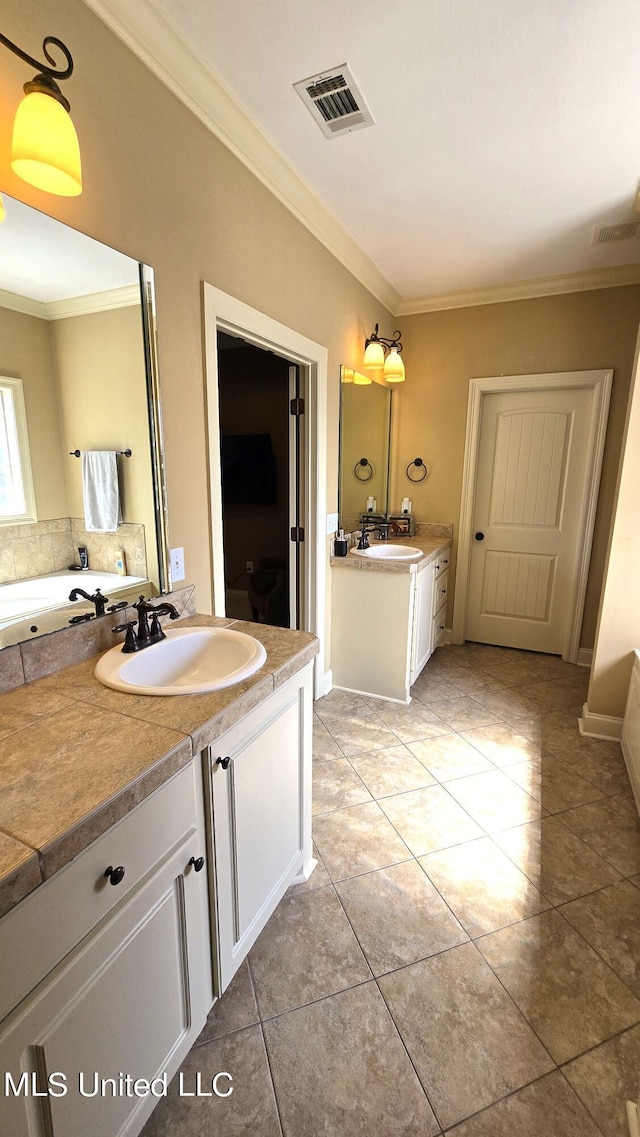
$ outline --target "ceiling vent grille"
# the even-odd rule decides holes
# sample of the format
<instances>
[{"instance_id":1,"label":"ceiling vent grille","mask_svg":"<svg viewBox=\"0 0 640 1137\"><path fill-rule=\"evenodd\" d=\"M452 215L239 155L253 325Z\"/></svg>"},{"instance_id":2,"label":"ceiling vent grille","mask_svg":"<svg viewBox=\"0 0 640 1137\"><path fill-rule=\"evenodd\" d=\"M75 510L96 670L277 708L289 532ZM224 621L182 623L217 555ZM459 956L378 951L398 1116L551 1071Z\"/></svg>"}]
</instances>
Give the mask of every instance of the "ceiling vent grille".
<instances>
[{"instance_id":1,"label":"ceiling vent grille","mask_svg":"<svg viewBox=\"0 0 640 1137\"><path fill-rule=\"evenodd\" d=\"M326 137L331 138L339 134L351 132L374 124L373 118L347 65L343 64L337 67L310 77L293 85Z\"/></svg>"},{"instance_id":2,"label":"ceiling vent grille","mask_svg":"<svg viewBox=\"0 0 640 1137\"><path fill-rule=\"evenodd\" d=\"M621 241L634 240L640 238L640 220L633 220L610 225L596 226L594 233L593 244L607 243Z\"/></svg>"}]
</instances>

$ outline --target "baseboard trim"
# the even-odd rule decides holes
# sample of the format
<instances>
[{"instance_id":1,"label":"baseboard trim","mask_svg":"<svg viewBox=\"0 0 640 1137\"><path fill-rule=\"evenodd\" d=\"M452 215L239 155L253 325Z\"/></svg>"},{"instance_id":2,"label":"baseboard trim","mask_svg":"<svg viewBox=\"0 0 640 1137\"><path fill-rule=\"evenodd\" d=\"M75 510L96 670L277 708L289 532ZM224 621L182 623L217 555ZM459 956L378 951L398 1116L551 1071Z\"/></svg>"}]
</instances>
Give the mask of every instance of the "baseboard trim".
<instances>
[{"instance_id":1,"label":"baseboard trim","mask_svg":"<svg viewBox=\"0 0 640 1137\"><path fill-rule=\"evenodd\" d=\"M389 702L399 705L408 706L411 700L406 701L401 699L397 699L357 689L340 686L335 686L335 691L342 691L346 693L360 696L365 698L374 699L384 703Z\"/></svg>"},{"instance_id":2,"label":"baseboard trim","mask_svg":"<svg viewBox=\"0 0 640 1137\"><path fill-rule=\"evenodd\" d=\"M593 649L579 648L577 659L576 661L578 666L591 668L593 657Z\"/></svg>"},{"instance_id":3,"label":"baseboard trim","mask_svg":"<svg viewBox=\"0 0 640 1137\"><path fill-rule=\"evenodd\" d=\"M442 638L441 643L444 644L451 644L455 642L453 638L453 629L450 627L445 627Z\"/></svg>"},{"instance_id":4,"label":"baseboard trim","mask_svg":"<svg viewBox=\"0 0 640 1137\"><path fill-rule=\"evenodd\" d=\"M582 736L610 741L616 741L620 742L622 737L623 719L616 717L598 714L590 711L586 702L583 706L582 714L578 721L579 731Z\"/></svg>"},{"instance_id":5,"label":"baseboard trim","mask_svg":"<svg viewBox=\"0 0 640 1137\"><path fill-rule=\"evenodd\" d=\"M329 693L333 688L332 670L330 669L321 674L317 668L316 669L315 699L320 698Z\"/></svg>"}]
</instances>

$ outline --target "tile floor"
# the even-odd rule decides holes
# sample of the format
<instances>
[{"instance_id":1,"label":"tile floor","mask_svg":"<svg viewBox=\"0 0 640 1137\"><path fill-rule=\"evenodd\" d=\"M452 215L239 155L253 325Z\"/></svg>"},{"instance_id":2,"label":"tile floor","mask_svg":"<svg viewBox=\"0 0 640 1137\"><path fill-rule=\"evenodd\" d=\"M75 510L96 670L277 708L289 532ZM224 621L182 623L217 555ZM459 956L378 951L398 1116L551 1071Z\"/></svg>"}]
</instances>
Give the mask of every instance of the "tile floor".
<instances>
[{"instance_id":1,"label":"tile floor","mask_svg":"<svg viewBox=\"0 0 640 1137\"><path fill-rule=\"evenodd\" d=\"M618 744L580 738L576 719L585 696L588 673L552 657L480 645L439 648L416 683L409 708L333 691L317 703L314 733L314 837L320 862L308 884L290 889L223 998L217 1005L182 1070L233 1071L235 1092L227 1099L168 1099L160 1104L144 1131L146 1137L234 1137L243 1133L255 1137L411 1137L628 1137L623 1100L640 1092L640 826Z\"/></svg>"}]
</instances>

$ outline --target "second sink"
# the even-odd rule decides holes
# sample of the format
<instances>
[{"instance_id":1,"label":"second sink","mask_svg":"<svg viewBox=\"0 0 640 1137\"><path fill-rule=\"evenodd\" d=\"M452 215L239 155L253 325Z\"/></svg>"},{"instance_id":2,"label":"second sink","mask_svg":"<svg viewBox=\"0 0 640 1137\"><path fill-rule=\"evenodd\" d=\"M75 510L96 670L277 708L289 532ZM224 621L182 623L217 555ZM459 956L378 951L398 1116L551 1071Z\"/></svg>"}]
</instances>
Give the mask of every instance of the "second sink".
<instances>
[{"instance_id":1,"label":"second sink","mask_svg":"<svg viewBox=\"0 0 640 1137\"><path fill-rule=\"evenodd\" d=\"M417 548L404 545L381 542L363 550L351 549L351 554L368 559L393 560L401 561L416 560L423 556L422 551Z\"/></svg>"}]
</instances>

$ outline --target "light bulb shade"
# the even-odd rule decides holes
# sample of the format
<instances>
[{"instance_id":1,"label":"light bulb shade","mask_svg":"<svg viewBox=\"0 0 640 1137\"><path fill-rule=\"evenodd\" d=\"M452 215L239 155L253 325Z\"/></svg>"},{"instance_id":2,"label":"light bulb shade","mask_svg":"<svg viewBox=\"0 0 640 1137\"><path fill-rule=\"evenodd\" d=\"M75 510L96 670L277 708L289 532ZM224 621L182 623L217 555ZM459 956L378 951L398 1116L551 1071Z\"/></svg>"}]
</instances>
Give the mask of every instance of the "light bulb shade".
<instances>
[{"instance_id":1,"label":"light bulb shade","mask_svg":"<svg viewBox=\"0 0 640 1137\"><path fill-rule=\"evenodd\" d=\"M354 370L343 365L341 367L341 383L354 383Z\"/></svg>"},{"instance_id":2,"label":"light bulb shade","mask_svg":"<svg viewBox=\"0 0 640 1137\"><path fill-rule=\"evenodd\" d=\"M366 369L374 371L383 371L385 359L383 345L374 341L367 344L364 355L363 365Z\"/></svg>"},{"instance_id":3,"label":"light bulb shade","mask_svg":"<svg viewBox=\"0 0 640 1137\"><path fill-rule=\"evenodd\" d=\"M57 99L41 91L32 91L24 97L17 110L14 123L11 166L16 174L26 182L47 192L61 196L76 196L82 192L81 164L78 138L69 114Z\"/></svg>"},{"instance_id":4,"label":"light bulb shade","mask_svg":"<svg viewBox=\"0 0 640 1137\"><path fill-rule=\"evenodd\" d=\"M403 382L405 379L405 371L402 359L396 348L392 347L390 350L384 363L384 378L389 382Z\"/></svg>"},{"instance_id":5,"label":"light bulb shade","mask_svg":"<svg viewBox=\"0 0 640 1137\"><path fill-rule=\"evenodd\" d=\"M359 385L368 385L372 384L372 379L371 377L355 371L353 373L353 380L354 384Z\"/></svg>"}]
</instances>

